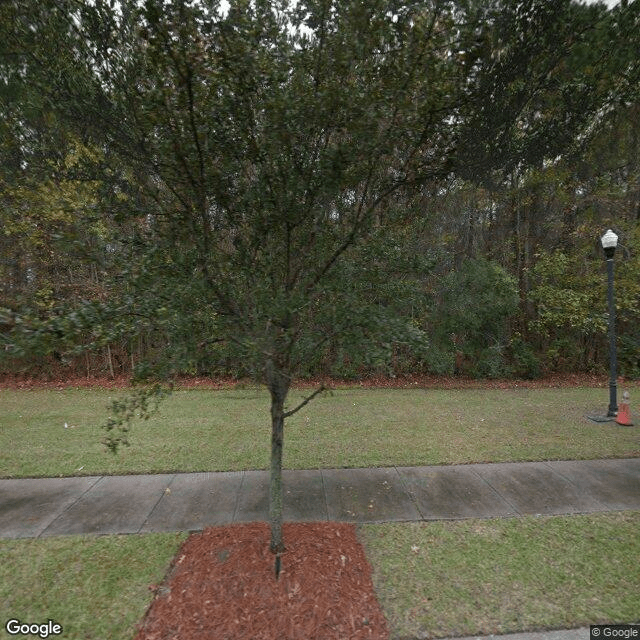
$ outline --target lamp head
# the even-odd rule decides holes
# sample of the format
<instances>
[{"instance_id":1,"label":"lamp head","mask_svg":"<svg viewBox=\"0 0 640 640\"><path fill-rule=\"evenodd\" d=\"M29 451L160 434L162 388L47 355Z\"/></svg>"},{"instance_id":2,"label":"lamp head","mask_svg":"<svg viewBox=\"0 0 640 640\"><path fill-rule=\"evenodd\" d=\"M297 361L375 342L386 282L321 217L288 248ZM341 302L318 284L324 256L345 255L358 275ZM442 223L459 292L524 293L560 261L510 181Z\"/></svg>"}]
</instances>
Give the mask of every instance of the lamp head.
<instances>
[{"instance_id":1,"label":"lamp head","mask_svg":"<svg viewBox=\"0 0 640 640\"><path fill-rule=\"evenodd\" d=\"M612 259L615 252L617 246L618 236L610 229L602 236L601 241L604 252L607 259Z\"/></svg>"}]
</instances>

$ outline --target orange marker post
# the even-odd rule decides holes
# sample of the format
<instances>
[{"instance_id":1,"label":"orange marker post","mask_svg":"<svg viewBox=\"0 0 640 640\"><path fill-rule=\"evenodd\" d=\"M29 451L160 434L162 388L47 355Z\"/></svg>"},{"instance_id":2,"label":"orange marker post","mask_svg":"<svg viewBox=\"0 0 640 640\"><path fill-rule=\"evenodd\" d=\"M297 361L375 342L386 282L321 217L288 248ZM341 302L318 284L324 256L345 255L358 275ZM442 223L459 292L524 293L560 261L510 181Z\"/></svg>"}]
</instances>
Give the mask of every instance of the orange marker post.
<instances>
[{"instance_id":1,"label":"orange marker post","mask_svg":"<svg viewBox=\"0 0 640 640\"><path fill-rule=\"evenodd\" d=\"M620 403L616 419L616 423L625 426L633 426L631 419L629 401L629 394L626 390L623 395L623 401Z\"/></svg>"}]
</instances>

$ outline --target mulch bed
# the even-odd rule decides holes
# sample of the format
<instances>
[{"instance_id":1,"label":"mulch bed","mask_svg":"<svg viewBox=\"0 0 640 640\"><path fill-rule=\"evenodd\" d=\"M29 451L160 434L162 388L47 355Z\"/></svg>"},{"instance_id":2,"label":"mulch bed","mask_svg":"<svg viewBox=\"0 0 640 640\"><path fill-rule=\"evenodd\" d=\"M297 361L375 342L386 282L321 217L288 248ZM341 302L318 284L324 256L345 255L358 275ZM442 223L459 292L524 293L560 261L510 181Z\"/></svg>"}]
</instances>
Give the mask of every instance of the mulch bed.
<instances>
[{"instance_id":1,"label":"mulch bed","mask_svg":"<svg viewBox=\"0 0 640 640\"><path fill-rule=\"evenodd\" d=\"M151 587L156 594L134 640L389 640L387 623L376 599L371 578L371 570L353 524L324 523L285 523L282 531L287 551L281 555L282 564L279 579L275 579L275 557L269 550L270 532L267 523L253 523L209 528L188 538L177 554L163 584Z\"/></svg>"}]
</instances>

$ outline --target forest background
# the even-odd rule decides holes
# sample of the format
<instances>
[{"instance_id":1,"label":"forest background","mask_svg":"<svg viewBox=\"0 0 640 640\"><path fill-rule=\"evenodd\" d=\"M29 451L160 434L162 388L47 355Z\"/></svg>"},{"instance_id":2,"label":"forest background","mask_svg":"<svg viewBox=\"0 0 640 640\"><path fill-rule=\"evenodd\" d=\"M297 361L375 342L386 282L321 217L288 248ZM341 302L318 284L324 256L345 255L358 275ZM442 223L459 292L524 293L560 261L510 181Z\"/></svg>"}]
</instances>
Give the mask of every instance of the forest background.
<instances>
[{"instance_id":1,"label":"forest background","mask_svg":"<svg viewBox=\"0 0 640 640\"><path fill-rule=\"evenodd\" d=\"M629 378L640 377L640 96L637 83L638 3L622 3L609 12L603 5L582 6L589 23L599 25L557 73L602 83L603 105L556 158L541 156L532 162L508 164L505 170L442 173L410 190L399 190L374 213L385 234L371 233L365 246L344 254L338 274L362 309L384 310L388 317L402 318L426 339L419 348L392 331L367 337L367 331L331 333L331 318L319 313L314 332L328 335L299 366L300 377L360 378L375 375L425 374L533 378L556 372L604 372L608 366L606 272L599 237L610 227L621 237L615 260L619 373ZM0 191L0 375L50 378L73 376L120 376L157 357L176 339L172 305L188 305L177 290L175 299L138 311L138 318L101 314L101 307L127 298L127 278L120 275L134 248L113 235L148 221L156 202L132 186L143 178L131 167L114 166L96 136L59 115L59 108L39 88L36 69L15 46L25 46L27 29L19 33L14 23L17 4L9 2L0 6L0 25L6 36L0 45ZM239 378L255 375L255 365L232 339L189 342L185 326L181 327L183 348L172 374ZM193 307L193 322L216 326L204 307ZM527 70L515 67L511 87L531 82ZM44 18L31 9L22 14L22 26ZM557 102L568 102L567 84L558 83ZM35 55L46 55L47 39L42 39ZM552 90L542 108L555 110ZM611 47L610 31L618 32L617 46ZM129 213L133 203L137 209L136 223Z\"/></svg>"}]
</instances>

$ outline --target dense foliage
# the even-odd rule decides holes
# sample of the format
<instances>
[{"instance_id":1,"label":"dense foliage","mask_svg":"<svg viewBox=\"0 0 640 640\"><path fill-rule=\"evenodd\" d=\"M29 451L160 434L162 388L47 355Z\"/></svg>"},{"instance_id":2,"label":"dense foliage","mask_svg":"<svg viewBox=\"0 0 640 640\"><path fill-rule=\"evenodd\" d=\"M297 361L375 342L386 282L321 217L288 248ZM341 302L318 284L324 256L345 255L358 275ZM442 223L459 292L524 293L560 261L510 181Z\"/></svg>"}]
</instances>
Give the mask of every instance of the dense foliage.
<instances>
[{"instance_id":1,"label":"dense foliage","mask_svg":"<svg viewBox=\"0 0 640 640\"><path fill-rule=\"evenodd\" d=\"M122 3L120 11L104 2L5 3L0 7L2 38L0 220L3 371L46 375L115 374L139 369L217 375L260 375L261 353L287 332L262 330L279 315L281 325L296 295L299 326L289 354L297 375L363 376L375 371L395 375L410 371L469 374L474 376L537 375L546 371L606 368L606 312L604 262L596 240L610 226L622 236L616 259L621 373L640 375L640 205L638 51L638 3L623 3L614 10L565 2L533 4L525 13L517 3L299 3L293 12L281 5L237 3L222 20L211 5L169 2ZM63 49L54 66L44 60Z\"/></svg>"}]
</instances>

